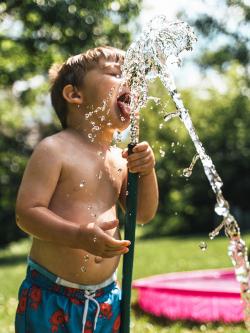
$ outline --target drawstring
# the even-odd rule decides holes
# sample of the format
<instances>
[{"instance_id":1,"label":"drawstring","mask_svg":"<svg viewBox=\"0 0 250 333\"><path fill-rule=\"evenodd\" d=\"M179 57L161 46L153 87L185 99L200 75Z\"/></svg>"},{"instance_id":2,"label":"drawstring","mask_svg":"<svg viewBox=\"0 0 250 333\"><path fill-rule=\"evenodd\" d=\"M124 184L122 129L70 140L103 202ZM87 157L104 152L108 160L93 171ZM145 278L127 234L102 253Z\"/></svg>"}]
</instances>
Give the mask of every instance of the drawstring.
<instances>
[{"instance_id":1,"label":"drawstring","mask_svg":"<svg viewBox=\"0 0 250 333\"><path fill-rule=\"evenodd\" d=\"M84 330L87 318L88 309L89 305L89 301L93 301L96 304L97 308L94 323L94 331L95 331L98 318L100 311L100 306L98 302L94 297L95 296L95 292L91 292L87 290L85 290L84 295L86 299L85 302L84 306L84 310L82 322L82 332L84 333Z\"/></svg>"}]
</instances>

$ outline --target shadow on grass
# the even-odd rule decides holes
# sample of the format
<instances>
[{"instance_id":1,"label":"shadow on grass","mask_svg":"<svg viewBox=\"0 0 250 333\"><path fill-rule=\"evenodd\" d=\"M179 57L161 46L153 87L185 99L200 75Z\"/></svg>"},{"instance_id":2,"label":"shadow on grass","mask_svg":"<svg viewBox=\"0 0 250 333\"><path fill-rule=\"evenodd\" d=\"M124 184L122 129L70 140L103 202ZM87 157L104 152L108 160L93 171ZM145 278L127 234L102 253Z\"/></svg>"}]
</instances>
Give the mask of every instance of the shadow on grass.
<instances>
[{"instance_id":1,"label":"shadow on grass","mask_svg":"<svg viewBox=\"0 0 250 333\"><path fill-rule=\"evenodd\" d=\"M21 255L14 255L10 256L10 255L2 257L0 257L0 266L10 266L22 263L25 263L27 260L27 255L23 254L19 254Z\"/></svg>"},{"instance_id":2,"label":"shadow on grass","mask_svg":"<svg viewBox=\"0 0 250 333\"><path fill-rule=\"evenodd\" d=\"M198 329L202 326L200 325L205 325L210 329L216 329L221 326L233 328L233 327L237 328L242 327L242 329L246 329L244 323L231 324L233 323L228 324L220 322L215 322L203 323L191 321L185 320L187 321L172 321L164 317L157 317L145 312L140 308L138 303L132 303L131 306L134 312L136 318L137 317L144 317L149 322L153 325L157 325L162 327L162 328L166 327L170 327L175 324L180 322L182 327L188 329Z\"/></svg>"}]
</instances>

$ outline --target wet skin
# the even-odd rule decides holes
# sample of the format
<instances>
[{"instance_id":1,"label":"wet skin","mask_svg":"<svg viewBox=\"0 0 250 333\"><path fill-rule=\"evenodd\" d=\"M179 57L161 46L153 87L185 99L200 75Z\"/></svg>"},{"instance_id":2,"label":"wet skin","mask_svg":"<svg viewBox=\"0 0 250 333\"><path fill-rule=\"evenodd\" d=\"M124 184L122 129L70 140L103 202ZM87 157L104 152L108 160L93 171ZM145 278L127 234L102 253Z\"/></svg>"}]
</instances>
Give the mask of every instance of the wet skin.
<instances>
[{"instance_id":1,"label":"wet skin","mask_svg":"<svg viewBox=\"0 0 250 333\"><path fill-rule=\"evenodd\" d=\"M85 143L80 141L78 136L75 136L67 130L49 138L64 148L59 155L63 166L61 170L59 179L48 207L53 212L66 220L82 226L93 223L98 225L102 222L106 223L117 219L116 210L116 205L121 191L123 180L126 176L126 161L122 159L120 150L113 148L107 149L103 148L96 151L91 144ZM32 258L59 276L70 281L86 284L94 284L104 280L109 277L115 270L119 262L119 254L110 258L101 258L102 253L98 252L94 255L83 249L75 249L52 242L48 242L34 238L30 254ZM118 226L104 231L116 239L120 239L120 235ZM92 244L91 252L95 251L98 244L102 239L96 235L97 240L94 243L94 235L89 237ZM120 253L127 253L127 247L121 246L123 244L116 243L117 248ZM87 263L85 264L83 259L86 254L90 255ZM86 272L80 271L83 264L86 268Z\"/></svg>"}]
</instances>

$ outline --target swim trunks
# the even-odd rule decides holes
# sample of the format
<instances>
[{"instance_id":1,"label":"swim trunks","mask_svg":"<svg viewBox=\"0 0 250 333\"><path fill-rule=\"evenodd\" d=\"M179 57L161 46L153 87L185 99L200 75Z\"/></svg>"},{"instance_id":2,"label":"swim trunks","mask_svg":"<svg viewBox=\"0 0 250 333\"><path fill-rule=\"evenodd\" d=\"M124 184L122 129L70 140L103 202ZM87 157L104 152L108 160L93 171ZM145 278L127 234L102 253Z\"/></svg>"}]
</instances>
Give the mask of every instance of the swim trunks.
<instances>
[{"instance_id":1,"label":"swim trunks","mask_svg":"<svg viewBox=\"0 0 250 333\"><path fill-rule=\"evenodd\" d=\"M21 285L18 296L19 302L16 313L15 328L15 333L114 333L118 333L120 325L120 307L121 291L117 284L115 274L109 279L98 285L84 285L72 283L58 277L40 265L29 258L26 278Z\"/></svg>"}]
</instances>

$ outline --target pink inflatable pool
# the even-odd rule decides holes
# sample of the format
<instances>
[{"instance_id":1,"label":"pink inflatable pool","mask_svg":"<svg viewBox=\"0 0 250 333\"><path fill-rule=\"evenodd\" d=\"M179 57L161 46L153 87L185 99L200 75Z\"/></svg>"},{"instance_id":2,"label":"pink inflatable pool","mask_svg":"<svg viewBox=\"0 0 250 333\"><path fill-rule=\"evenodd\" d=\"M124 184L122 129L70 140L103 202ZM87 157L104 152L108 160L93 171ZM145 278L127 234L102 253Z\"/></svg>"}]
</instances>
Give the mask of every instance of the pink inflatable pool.
<instances>
[{"instance_id":1,"label":"pink inflatable pool","mask_svg":"<svg viewBox=\"0 0 250 333\"><path fill-rule=\"evenodd\" d=\"M149 313L156 316L162 316L174 320L190 320L202 322L219 321L230 323L243 321L243 307L240 296L240 286L235 277L233 269L221 269L219 270L208 270L187 272L173 273L148 277L143 279L137 280L133 282L133 288L138 289L138 301L140 308Z\"/></svg>"}]
</instances>

